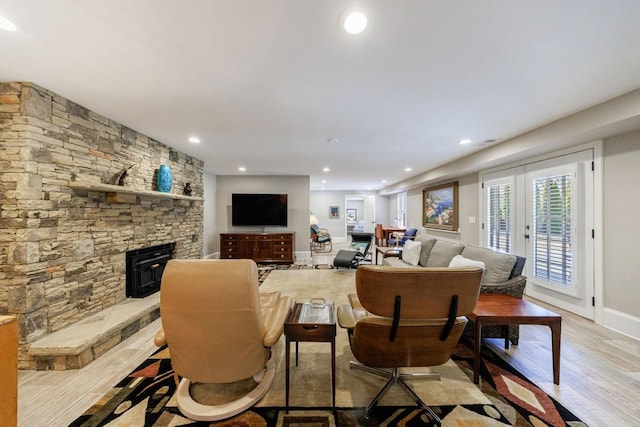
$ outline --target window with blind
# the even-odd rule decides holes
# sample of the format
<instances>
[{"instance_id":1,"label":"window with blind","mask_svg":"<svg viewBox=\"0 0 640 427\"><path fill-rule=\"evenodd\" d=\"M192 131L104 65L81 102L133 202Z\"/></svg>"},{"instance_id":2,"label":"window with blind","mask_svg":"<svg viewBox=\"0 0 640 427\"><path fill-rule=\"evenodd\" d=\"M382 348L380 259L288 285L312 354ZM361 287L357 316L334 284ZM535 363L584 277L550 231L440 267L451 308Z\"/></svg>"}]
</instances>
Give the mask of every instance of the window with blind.
<instances>
[{"instance_id":1,"label":"window with blind","mask_svg":"<svg viewBox=\"0 0 640 427\"><path fill-rule=\"evenodd\" d=\"M406 199L408 193L404 192L397 195L397 208L395 222L398 227L406 227L407 225L406 217L407 217L406 211L407 209L406 204L407 206Z\"/></svg>"},{"instance_id":2,"label":"window with blind","mask_svg":"<svg viewBox=\"0 0 640 427\"><path fill-rule=\"evenodd\" d=\"M487 213L486 236L488 247L495 250L505 252L510 252L512 245L511 206L511 183L502 183L504 184L488 185L486 197L487 197Z\"/></svg>"},{"instance_id":3,"label":"window with blind","mask_svg":"<svg viewBox=\"0 0 640 427\"><path fill-rule=\"evenodd\" d=\"M533 274L538 278L562 285L572 285L573 258L572 237L572 173L554 176L537 178L532 181L533 189L533 228L532 233L534 257Z\"/></svg>"}]
</instances>

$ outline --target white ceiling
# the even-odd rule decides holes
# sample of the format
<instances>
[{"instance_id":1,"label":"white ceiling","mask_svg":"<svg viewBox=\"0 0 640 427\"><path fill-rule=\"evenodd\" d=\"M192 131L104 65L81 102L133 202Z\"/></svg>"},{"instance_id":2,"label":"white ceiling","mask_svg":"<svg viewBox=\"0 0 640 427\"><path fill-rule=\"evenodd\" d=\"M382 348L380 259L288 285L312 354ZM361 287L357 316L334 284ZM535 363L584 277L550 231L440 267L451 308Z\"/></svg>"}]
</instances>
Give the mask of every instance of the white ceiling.
<instances>
[{"instance_id":1,"label":"white ceiling","mask_svg":"<svg viewBox=\"0 0 640 427\"><path fill-rule=\"evenodd\" d=\"M239 174L237 167L246 166L246 174L310 175L311 189L344 190L381 189L383 179L392 184L482 149L482 145L459 146L460 139L505 141L547 123L640 87L640 0L372 0L357 2L336 0L2 0L0 13L22 27L23 33L0 32L0 81L31 81L177 149L204 160L206 170L220 175ZM370 26L357 37L338 30L338 17L349 5L363 5L370 14ZM202 142L197 146L186 141L189 135L198 135Z\"/></svg>"}]
</instances>

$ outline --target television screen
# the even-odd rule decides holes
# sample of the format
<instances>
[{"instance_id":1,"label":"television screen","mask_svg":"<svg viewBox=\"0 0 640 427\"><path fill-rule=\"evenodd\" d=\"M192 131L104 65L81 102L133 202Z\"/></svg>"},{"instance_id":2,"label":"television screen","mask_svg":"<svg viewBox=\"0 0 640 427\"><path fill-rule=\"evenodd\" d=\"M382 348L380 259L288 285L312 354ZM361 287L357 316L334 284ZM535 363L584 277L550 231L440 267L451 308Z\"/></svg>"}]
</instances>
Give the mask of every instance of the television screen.
<instances>
[{"instance_id":1,"label":"television screen","mask_svg":"<svg viewBox=\"0 0 640 427\"><path fill-rule=\"evenodd\" d=\"M232 196L232 226L287 226L287 194L248 194L234 193Z\"/></svg>"}]
</instances>

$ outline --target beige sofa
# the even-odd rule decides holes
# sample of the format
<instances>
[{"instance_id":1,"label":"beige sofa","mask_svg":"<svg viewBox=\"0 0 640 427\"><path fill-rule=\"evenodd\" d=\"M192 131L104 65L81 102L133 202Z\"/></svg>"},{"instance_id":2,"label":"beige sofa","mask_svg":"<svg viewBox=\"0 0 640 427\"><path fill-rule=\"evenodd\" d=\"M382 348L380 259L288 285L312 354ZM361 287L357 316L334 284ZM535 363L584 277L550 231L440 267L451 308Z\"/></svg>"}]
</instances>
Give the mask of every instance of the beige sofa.
<instances>
[{"instance_id":1,"label":"beige sofa","mask_svg":"<svg viewBox=\"0 0 640 427\"><path fill-rule=\"evenodd\" d=\"M401 257L383 257L382 265L419 268L428 267L437 267L462 266L467 262L471 263L479 261L483 263L485 270L482 281L481 293L502 294L508 294L522 298L526 284L526 276L522 276L525 258L510 254L497 252L489 249L457 242L448 241L422 234L418 234L414 241L419 243L419 256L415 245L410 244L403 250L407 253ZM485 327L483 331L483 337L504 337L501 327ZM514 345L518 345L519 331L517 326L511 326L509 335L510 340ZM413 263L408 263L406 259Z\"/></svg>"}]
</instances>

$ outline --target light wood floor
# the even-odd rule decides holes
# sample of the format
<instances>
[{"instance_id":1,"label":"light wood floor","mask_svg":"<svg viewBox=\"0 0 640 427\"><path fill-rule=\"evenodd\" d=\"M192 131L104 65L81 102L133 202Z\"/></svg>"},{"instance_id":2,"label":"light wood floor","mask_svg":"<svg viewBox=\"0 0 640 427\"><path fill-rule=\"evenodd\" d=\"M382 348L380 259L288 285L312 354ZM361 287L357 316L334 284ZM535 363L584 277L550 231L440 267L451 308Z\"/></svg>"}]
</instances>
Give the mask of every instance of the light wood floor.
<instances>
[{"instance_id":1,"label":"light wood floor","mask_svg":"<svg viewBox=\"0 0 640 427\"><path fill-rule=\"evenodd\" d=\"M582 318L538 302L563 315L560 386L553 385L552 379L550 330L544 326L521 326L520 345L504 351L502 340L485 340L493 349L540 387L591 426L640 426L640 342L608 330ZM54 372L19 371L19 409L18 418L20 426L66 426L83 412L155 350L151 339L159 326L159 319L81 370Z\"/></svg>"}]
</instances>

